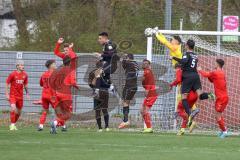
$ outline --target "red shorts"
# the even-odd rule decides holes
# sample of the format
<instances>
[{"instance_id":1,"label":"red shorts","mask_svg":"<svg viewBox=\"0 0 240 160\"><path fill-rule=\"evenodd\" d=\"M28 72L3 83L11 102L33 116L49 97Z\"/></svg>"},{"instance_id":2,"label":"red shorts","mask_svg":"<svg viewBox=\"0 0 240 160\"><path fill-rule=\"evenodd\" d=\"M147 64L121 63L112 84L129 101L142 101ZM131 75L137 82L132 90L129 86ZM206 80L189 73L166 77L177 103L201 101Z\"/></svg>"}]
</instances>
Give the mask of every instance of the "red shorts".
<instances>
[{"instance_id":1,"label":"red shorts","mask_svg":"<svg viewBox=\"0 0 240 160\"><path fill-rule=\"evenodd\" d=\"M148 107L151 108L157 99L157 96L153 96L151 97L145 97L143 104Z\"/></svg>"},{"instance_id":2,"label":"red shorts","mask_svg":"<svg viewBox=\"0 0 240 160\"><path fill-rule=\"evenodd\" d=\"M65 121L71 118L73 108L72 107L72 100L66 100L62 101L58 102L58 103L55 107L54 109L57 117L60 119Z\"/></svg>"},{"instance_id":3,"label":"red shorts","mask_svg":"<svg viewBox=\"0 0 240 160\"><path fill-rule=\"evenodd\" d=\"M193 107L193 106L196 102L198 98L198 96L196 92L192 91L190 91L189 96L188 94L187 100L191 108ZM182 101L183 100L179 101L177 108L177 112L180 113L181 112L185 112L184 105L183 107Z\"/></svg>"},{"instance_id":4,"label":"red shorts","mask_svg":"<svg viewBox=\"0 0 240 160\"><path fill-rule=\"evenodd\" d=\"M21 110L23 107L23 99L17 98L13 96L10 96L10 100L9 98L10 105L15 104L16 106L16 108Z\"/></svg>"},{"instance_id":5,"label":"red shorts","mask_svg":"<svg viewBox=\"0 0 240 160\"><path fill-rule=\"evenodd\" d=\"M222 112L224 111L227 106L228 102L228 97L220 97L222 98L217 98L215 104L215 109L216 111L221 113Z\"/></svg>"},{"instance_id":6,"label":"red shorts","mask_svg":"<svg viewBox=\"0 0 240 160\"><path fill-rule=\"evenodd\" d=\"M54 103L55 101L51 98L53 97L50 98L42 97L42 105L43 109L48 110L49 109L49 105L51 105L54 109L55 104Z\"/></svg>"}]
</instances>

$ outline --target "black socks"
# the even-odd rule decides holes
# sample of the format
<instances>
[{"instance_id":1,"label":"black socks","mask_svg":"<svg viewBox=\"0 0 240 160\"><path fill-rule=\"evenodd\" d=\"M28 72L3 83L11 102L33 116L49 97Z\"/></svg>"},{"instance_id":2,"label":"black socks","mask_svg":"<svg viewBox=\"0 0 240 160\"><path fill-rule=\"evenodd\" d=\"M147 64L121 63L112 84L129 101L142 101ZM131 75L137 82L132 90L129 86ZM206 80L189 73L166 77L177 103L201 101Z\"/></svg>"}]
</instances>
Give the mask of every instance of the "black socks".
<instances>
[{"instance_id":1,"label":"black socks","mask_svg":"<svg viewBox=\"0 0 240 160\"><path fill-rule=\"evenodd\" d=\"M125 122L129 121L128 120L129 108L129 107L130 106L127 106L123 107L123 117L124 115L123 120Z\"/></svg>"}]
</instances>

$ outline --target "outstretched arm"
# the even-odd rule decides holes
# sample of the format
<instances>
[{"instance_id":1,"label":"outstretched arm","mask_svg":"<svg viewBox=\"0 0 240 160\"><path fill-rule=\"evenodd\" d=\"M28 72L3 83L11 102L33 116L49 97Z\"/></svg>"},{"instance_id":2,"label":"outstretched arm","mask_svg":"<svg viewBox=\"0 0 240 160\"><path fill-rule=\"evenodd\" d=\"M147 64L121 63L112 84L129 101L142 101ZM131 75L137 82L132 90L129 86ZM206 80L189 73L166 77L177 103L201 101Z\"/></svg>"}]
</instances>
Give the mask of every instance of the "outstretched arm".
<instances>
[{"instance_id":1,"label":"outstretched arm","mask_svg":"<svg viewBox=\"0 0 240 160\"><path fill-rule=\"evenodd\" d=\"M186 54L184 54L182 58L182 59L176 57L172 57L172 59L173 59L180 63L181 64L186 64L188 61L189 60L189 56Z\"/></svg>"},{"instance_id":2,"label":"outstretched arm","mask_svg":"<svg viewBox=\"0 0 240 160\"><path fill-rule=\"evenodd\" d=\"M204 70L198 70L198 71L203 77L210 78L212 76L212 72L202 71Z\"/></svg>"},{"instance_id":3,"label":"outstretched arm","mask_svg":"<svg viewBox=\"0 0 240 160\"><path fill-rule=\"evenodd\" d=\"M169 49L174 52L176 51L178 47L171 44L162 33L157 33L156 36L157 39L164 45Z\"/></svg>"}]
</instances>

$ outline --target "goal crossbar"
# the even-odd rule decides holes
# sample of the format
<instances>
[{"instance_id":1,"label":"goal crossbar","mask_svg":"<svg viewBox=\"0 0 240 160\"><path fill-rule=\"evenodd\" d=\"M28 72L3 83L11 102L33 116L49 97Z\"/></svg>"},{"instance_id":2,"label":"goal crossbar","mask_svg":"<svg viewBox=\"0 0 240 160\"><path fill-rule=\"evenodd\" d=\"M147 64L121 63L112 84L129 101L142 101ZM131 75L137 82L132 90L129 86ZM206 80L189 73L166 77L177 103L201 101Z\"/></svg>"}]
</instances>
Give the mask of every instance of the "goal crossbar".
<instances>
[{"instance_id":1,"label":"goal crossbar","mask_svg":"<svg viewBox=\"0 0 240 160\"><path fill-rule=\"evenodd\" d=\"M205 35L220 36L240 36L240 32L225 32L209 31L195 31L181 30L183 31L179 30L157 30L163 34L167 34L171 35L175 34L182 35Z\"/></svg>"}]
</instances>

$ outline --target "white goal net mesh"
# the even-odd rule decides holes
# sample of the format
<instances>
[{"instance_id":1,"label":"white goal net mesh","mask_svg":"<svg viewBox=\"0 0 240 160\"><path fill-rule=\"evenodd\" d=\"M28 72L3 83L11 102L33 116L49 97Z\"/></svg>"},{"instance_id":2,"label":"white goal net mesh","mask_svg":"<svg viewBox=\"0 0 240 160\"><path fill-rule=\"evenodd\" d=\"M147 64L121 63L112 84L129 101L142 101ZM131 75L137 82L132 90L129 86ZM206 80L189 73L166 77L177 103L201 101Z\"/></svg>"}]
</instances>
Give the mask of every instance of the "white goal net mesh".
<instances>
[{"instance_id":1,"label":"white goal net mesh","mask_svg":"<svg viewBox=\"0 0 240 160\"><path fill-rule=\"evenodd\" d=\"M229 130L235 132L239 131L240 125L240 109L239 105L240 97L240 72L239 68L240 64L240 45L239 41L240 39L238 33L234 36L228 36L219 34L219 35L209 33L209 35L205 34L203 35L194 33L194 34L183 32L179 31L179 33L173 34L167 32L167 34L161 31L169 41L173 35L179 35L183 42L182 48L182 52L184 52L184 43L189 39L193 39L196 44L195 51L198 55L199 59L199 64L204 70L209 71L213 70L215 67L215 61L217 58L221 58L225 60L225 65L224 69L226 74L228 91L229 97L230 99L227 107L224 113L226 124ZM155 110L159 111L158 115L160 115L158 119L154 119L155 126L160 129L178 129L180 124L180 118L174 119L174 114L176 103L176 89L168 92L166 88L167 88L166 83L170 83L174 80L175 76L174 70L171 63L169 59L169 50L162 44L153 36L151 54L152 61L155 65L153 67L157 78L158 84L163 93L159 98L155 106ZM199 132L200 131L214 131L219 130L215 118L215 101L205 100L207 101L198 101L197 105L201 110L196 119ZM208 81L208 79L201 77L201 80L204 92L214 92L213 84ZM221 43L219 46L217 42L217 37L219 37Z\"/></svg>"}]
</instances>

